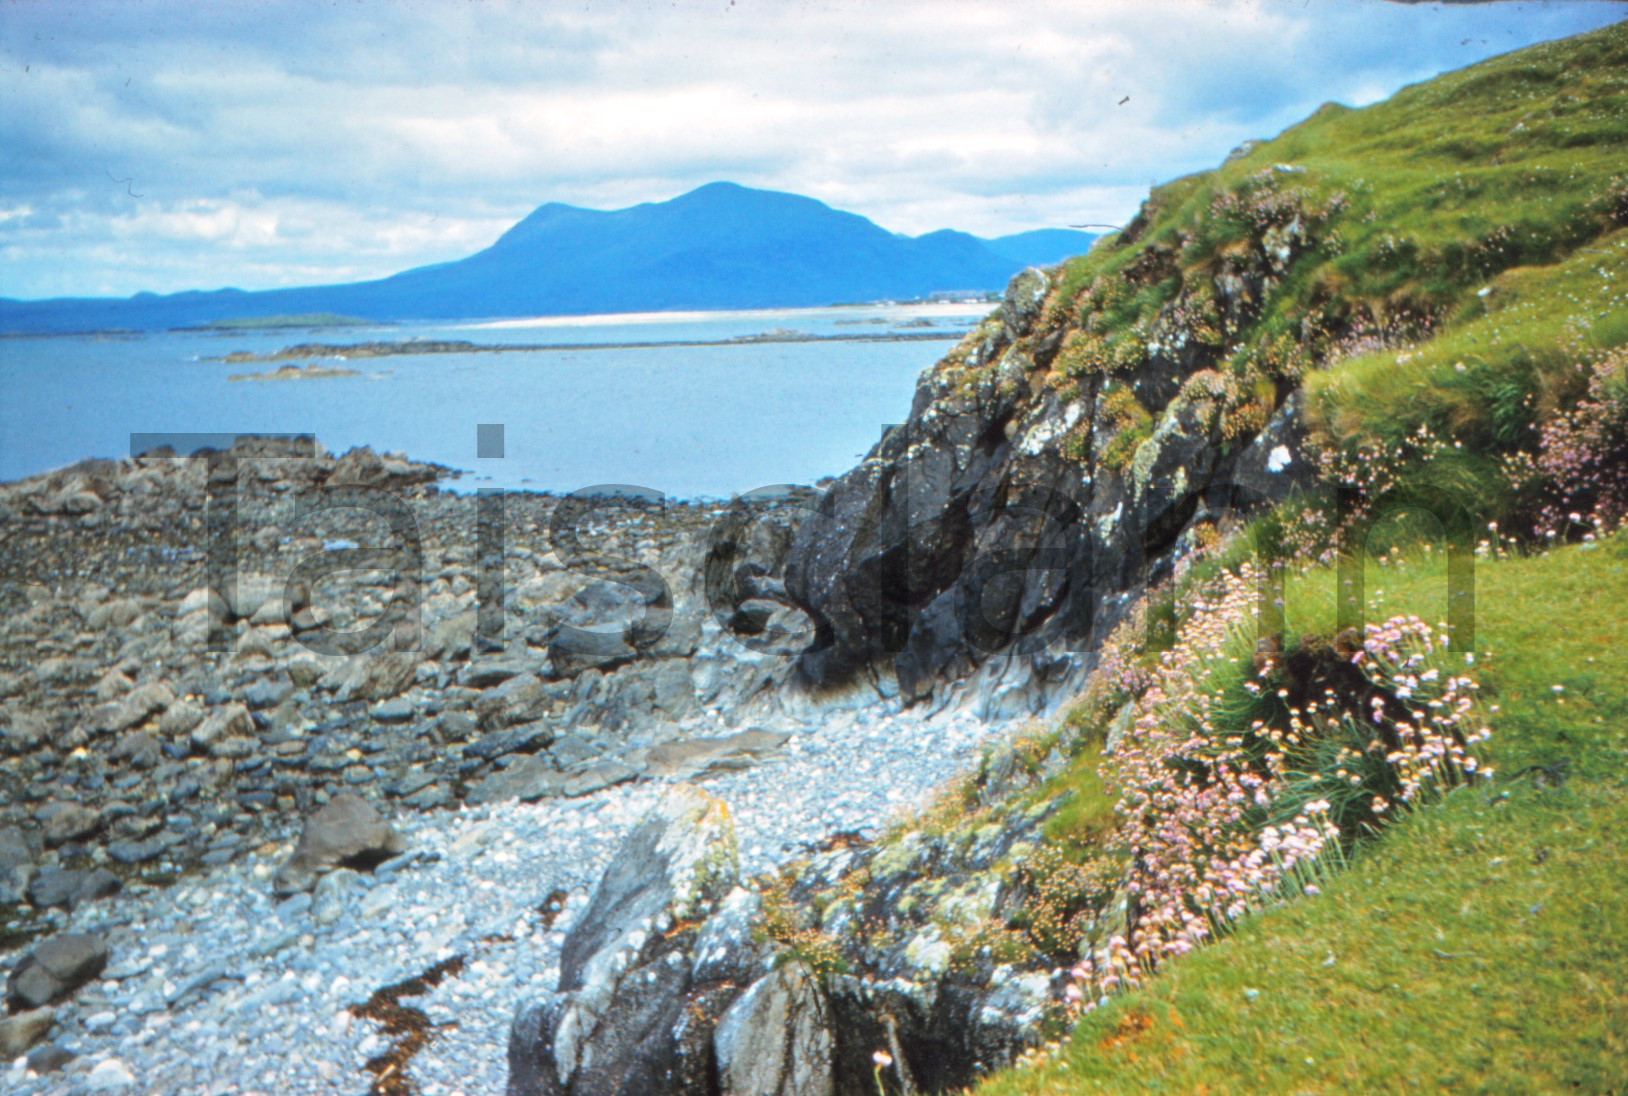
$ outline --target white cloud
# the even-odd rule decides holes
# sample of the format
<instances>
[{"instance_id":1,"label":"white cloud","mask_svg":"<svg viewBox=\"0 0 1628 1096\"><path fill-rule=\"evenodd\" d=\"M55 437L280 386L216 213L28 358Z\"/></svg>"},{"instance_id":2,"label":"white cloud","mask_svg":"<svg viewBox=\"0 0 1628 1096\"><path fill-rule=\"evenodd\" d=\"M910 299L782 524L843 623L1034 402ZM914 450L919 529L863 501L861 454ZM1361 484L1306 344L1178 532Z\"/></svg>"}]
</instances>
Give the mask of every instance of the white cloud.
<instances>
[{"instance_id":1,"label":"white cloud","mask_svg":"<svg viewBox=\"0 0 1628 1096\"><path fill-rule=\"evenodd\" d=\"M545 200L609 207L663 199L715 178L806 193L912 234L948 226L989 234L1075 222L1123 223L1152 182L1214 163L1242 138L1267 136L1329 99L1367 103L1410 81L1529 42L1610 22L1624 7L1598 3L1503 4L1469 10L1356 2L1063 2L1016 6L992 0L855 4L591 3L576 12L533 4L349 3L84 3L12 5L0 27L0 210L0 293L17 296L239 285L254 287L377 276L470 253Z\"/></svg>"}]
</instances>

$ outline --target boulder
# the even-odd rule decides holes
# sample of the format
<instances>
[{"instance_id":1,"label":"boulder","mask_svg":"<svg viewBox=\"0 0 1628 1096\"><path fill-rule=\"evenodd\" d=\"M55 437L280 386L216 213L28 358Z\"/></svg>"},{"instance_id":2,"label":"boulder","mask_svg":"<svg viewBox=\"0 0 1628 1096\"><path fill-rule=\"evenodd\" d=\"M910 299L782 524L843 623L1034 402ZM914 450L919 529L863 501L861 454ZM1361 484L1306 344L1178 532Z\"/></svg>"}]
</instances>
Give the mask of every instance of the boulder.
<instances>
[{"instance_id":1,"label":"boulder","mask_svg":"<svg viewBox=\"0 0 1628 1096\"><path fill-rule=\"evenodd\" d=\"M46 743L50 737L50 727L42 717L26 713L11 717L0 731L0 737L11 752L22 753L30 751Z\"/></svg>"},{"instance_id":2,"label":"boulder","mask_svg":"<svg viewBox=\"0 0 1628 1096\"><path fill-rule=\"evenodd\" d=\"M113 732L123 731L141 724L154 715L162 712L175 702L174 692L161 681L135 687L115 703L109 705L99 712L95 721L96 729Z\"/></svg>"},{"instance_id":3,"label":"boulder","mask_svg":"<svg viewBox=\"0 0 1628 1096\"><path fill-rule=\"evenodd\" d=\"M100 974L108 962L109 953L105 944L98 936L76 933L63 933L49 938L36 946L14 968L7 982L6 1002L13 1011L38 1008L64 999Z\"/></svg>"},{"instance_id":4,"label":"boulder","mask_svg":"<svg viewBox=\"0 0 1628 1096\"><path fill-rule=\"evenodd\" d=\"M834 1039L827 1020L830 1010L812 973L801 963L789 963L757 981L731 1005L718 1022L713 1038L723 1096L834 1096Z\"/></svg>"},{"instance_id":5,"label":"boulder","mask_svg":"<svg viewBox=\"0 0 1628 1096\"><path fill-rule=\"evenodd\" d=\"M381 701L391 699L406 690L414 682L420 659L416 652L389 652L368 656L360 656L351 667L337 693L337 700L350 700Z\"/></svg>"},{"instance_id":6,"label":"boulder","mask_svg":"<svg viewBox=\"0 0 1628 1096\"><path fill-rule=\"evenodd\" d=\"M0 1021L0 1061L9 1061L25 1054L46 1036L54 1022L56 1012L48 1006L21 1012Z\"/></svg>"},{"instance_id":7,"label":"boulder","mask_svg":"<svg viewBox=\"0 0 1628 1096\"><path fill-rule=\"evenodd\" d=\"M706 1091L710 1051L697 1060L672 1033L687 1022L706 987L694 984L688 955L701 923L733 888L739 871L734 831L726 806L698 789L680 785L639 822L625 840L562 945L558 994L519 1009L510 1035L508 1096L599 1096Z\"/></svg>"},{"instance_id":8,"label":"boulder","mask_svg":"<svg viewBox=\"0 0 1628 1096\"><path fill-rule=\"evenodd\" d=\"M123 736L109 754L110 760L126 764L137 769L147 769L157 764L163 757L161 743L149 733L137 731Z\"/></svg>"},{"instance_id":9,"label":"boulder","mask_svg":"<svg viewBox=\"0 0 1628 1096\"><path fill-rule=\"evenodd\" d=\"M112 895L121 889L121 883L117 876L105 868L83 869L68 869L57 867L45 867L36 874L28 885L27 894L31 903L40 909L53 908L77 909L83 903Z\"/></svg>"},{"instance_id":10,"label":"boulder","mask_svg":"<svg viewBox=\"0 0 1628 1096\"><path fill-rule=\"evenodd\" d=\"M623 633L584 629L573 627L560 633L549 646L549 660L555 674L562 677L573 677L589 668L607 671L630 662L639 657L638 651L628 643Z\"/></svg>"},{"instance_id":11,"label":"boulder","mask_svg":"<svg viewBox=\"0 0 1628 1096\"><path fill-rule=\"evenodd\" d=\"M660 744L650 749L647 760L652 774L674 776L687 780L747 767L776 750L790 738L790 734L751 729L726 736L693 738L681 741Z\"/></svg>"},{"instance_id":12,"label":"boulder","mask_svg":"<svg viewBox=\"0 0 1628 1096\"><path fill-rule=\"evenodd\" d=\"M44 840L48 846L55 847L90 836L100 829L102 822L101 813L97 810L78 803L54 801L37 811L36 816L41 823Z\"/></svg>"},{"instance_id":13,"label":"boulder","mask_svg":"<svg viewBox=\"0 0 1628 1096\"><path fill-rule=\"evenodd\" d=\"M385 818L366 800L354 793L340 792L307 820L291 857L276 871L273 890L279 897L311 889L320 875L336 867L370 868L405 849L405 842Z\"/></svg>"},{"instance_id":14,"label":"boulder","mask_svg":"<svg viewBox=\"0 0 1628 1096\"><path fill-rule=\"evenodd\" d=\"M513 799L528 801L563 795L569 779L542 757L533 755L521 757L508 767L488 775L471 788L465 798L466 802L475 805Z\"/></svg>"},{"instance_id":15,"label":"boulder","mask_svg":"<svg viewBox=\"0 0 1628 1096\"><path fill-rule=\"evenodd\" d=\"M235 701L214 709L191 733L191 742L199 749L208 750L225 740L239 738L252 738L255 733L255 725L251 714L246 706Z\"/></svg>"}]
</instances>

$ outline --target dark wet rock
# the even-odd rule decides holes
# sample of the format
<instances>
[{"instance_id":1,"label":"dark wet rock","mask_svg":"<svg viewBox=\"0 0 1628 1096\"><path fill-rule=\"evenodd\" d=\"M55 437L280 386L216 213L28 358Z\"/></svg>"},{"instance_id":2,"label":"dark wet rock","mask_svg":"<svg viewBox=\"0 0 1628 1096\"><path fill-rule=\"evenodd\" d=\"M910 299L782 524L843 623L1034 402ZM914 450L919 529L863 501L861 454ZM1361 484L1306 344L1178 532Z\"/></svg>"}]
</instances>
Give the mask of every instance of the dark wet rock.
<instances>
[{"instance_id":1,"label":"dark wet rock","mask_svg":"<svg viewBox=\"0 0 1628 1096\"><path fill-rule=\"evenodd\" d=\"M813 641L798 659L802 676L819 689L847 688L883 668L908 699L926 698L943 682L965 680L1000 656L1012 688L984 690L990 698L1035 710L1077 685L1085 664L1075 653L1092 650L1138 592L1168 577L1203 534L1233 523L1304 484L1311 468L1300 452L1301 421L1295 399L1282 398L1265 425L1240 436L1205 377L1219 377L1220 351L1159 324L1176 324L1176 304L1163 313L1131 385L1155 424L1124 465L1102 459L1121 428L1101 409L1101 378L1083 377L1074 393L1045 384L1047 359L1076 320L1048 320L1046 275L1030 269L1012 280L997 324L988 323L920 381L909 422L890 430L862 464L839 479L820 501L818 515L801 524L785 566L785 591L816 625Z\"/></svg>"},{"instance_id":2,"label":"dark wet rock","mask_svg":"<svg viewBox=\"0 0 1628 1096\"><path fill-rule=\"evenodd\" d=\"M737 872L733 827L722 804L694 788L679 787L633 829L566 937L561 953L559 994L518 1011L510 1037L508 1096L703 1092L710 1069L710 1022L698 1026L698 1038L675 1042L671 1033L685 1025L686 1009L710 988L693 984L686 951L698 935L696 927L733 888Z\"/></svg>"},{"instance_id":3,"label":"dark wet rock","mask_svg":"<svg viewBox=\"0 0 1628 1096\"><path fill-rule=\"evenodd\" d=\"M406 844L385 818L366 800L354 793L340 792L307 820L295 849L288 860L278 870L274 878L274 892L282 896L310 889L320 875L339 866L370 866L404 850Z\"/></svg>"},{"instance_id":4,"label":"dark wet rock","mask_svg":"<svg viewBox=\"0 0 1628 1096\"><path fill-rule=\"evenodd\" d=\"M6 998L8 1006L14 1011L37 1008L63 1000L83 985L97 977L106 966L109 956L108 948L98 936L80 933L62 933L47 939L34 947L13 969L7 983Z\"/></svg>"},{"instance_id":5,"label":"dark wet rock","mask_svg":"<svg viewBox=\"0 0 1628 1096\"><path fill-rule=\"evenodd\" d=\"M121 890L121 883L118 877L106 869L70 869L52 866L40 869L28 886L28 898L36 907L75 909L82 903L109 896Z\"/></svg>"}]
</instances>

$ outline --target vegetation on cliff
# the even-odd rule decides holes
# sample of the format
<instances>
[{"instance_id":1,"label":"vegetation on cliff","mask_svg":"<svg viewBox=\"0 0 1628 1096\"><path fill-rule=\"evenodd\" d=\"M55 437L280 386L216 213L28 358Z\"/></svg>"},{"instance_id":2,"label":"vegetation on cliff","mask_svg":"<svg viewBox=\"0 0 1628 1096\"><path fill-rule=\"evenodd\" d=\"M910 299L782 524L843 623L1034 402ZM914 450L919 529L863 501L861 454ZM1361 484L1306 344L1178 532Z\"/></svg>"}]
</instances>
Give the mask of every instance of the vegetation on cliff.
<instances>
[{"instance_id":1,"label":"vegetation on cliff","mask_svg":"<svg viewBox=\"0 0 1628 1096\"><path fill-rule=\"evenodd\" d=\"M1157 187L1131 226L1056 270L1016 280L1005 305L924 379L911 429L973 422L877 451L855 483L870 506L890 506L888 475L934 443L990 454L956 466L963 482L996 467L1001 492L1074 464L1090 495L1086 517L1106 531L1162 491L1175 521L1143 520L1134 533L1153 564L1093 640L1094 672L1066 716L991 754L981 769L840 873L818 857L776 891L774 927L789 950L835 977L907 977L995 1000L1025 971L1044 976L1051 1003L1036 1028L1074 1037L985 1082L989 1092L1387 1089L1411 1084L1606 1089L1624 1084L1628 908L1619 892L1627 672L1615 610L1628 583L1628 233L1628 23L1447 74L1362 111L1329 105L1275 139L1240 150L1218 169ZM1302 458L1311 471L1243 509L1201 498L1220 454L1271 446L1270 472ZM898 626L942 641L928 592ZM843 607L811 580L800 588L827 598L840 655ZM948 575L967 558L971 535L939 556ZM880 1071L888 1087L926 1083L918 1073ZM1110 597L1115 587L1064 587L1067 598ZM843 551L884 556L882 539ZM931 1021L916 1034L944 1055Z\"/></svg>"}]
</instances>

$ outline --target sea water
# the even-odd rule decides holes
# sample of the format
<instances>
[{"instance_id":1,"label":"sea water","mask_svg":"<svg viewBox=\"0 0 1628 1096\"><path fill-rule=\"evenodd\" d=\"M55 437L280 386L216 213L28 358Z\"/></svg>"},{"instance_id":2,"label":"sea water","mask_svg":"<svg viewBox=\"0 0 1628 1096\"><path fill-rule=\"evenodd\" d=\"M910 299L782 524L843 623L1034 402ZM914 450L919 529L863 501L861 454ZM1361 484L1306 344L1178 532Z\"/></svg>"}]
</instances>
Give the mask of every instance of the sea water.
<instances>
[{"instance_id":1,"label":"sea water","mask_svg":"<svg viewBox=\"0 0 1628 1096\"><path fill-rule=\"evenodd\" d=\"M363 444L464 470L453 489L493 487L563 492L609 484L634 485L679 498L724 498L765 486L811 483L853 467L888 425L907 417L916 378L990 308L982 303L737 312L679 313L292 330L0 339L0 479L10 480L88 458L130 456L132 434L309 433L335 453ZM554 349L231 363L220 360L233 351L268 353L299 343L341 344L415 339L497 344L549 344ZM232 375L268 372L286 364L344 367L358 375L271 381L231 380ZM942 341L743 341L766 333L820 337L940 334ZM502 457L478 455L477 426L502 425Z\"/></svg>"}]
</instances>

